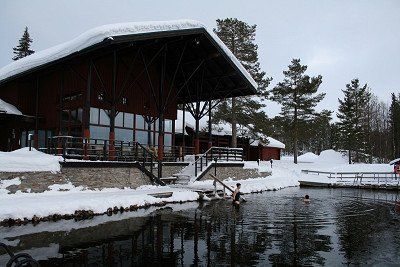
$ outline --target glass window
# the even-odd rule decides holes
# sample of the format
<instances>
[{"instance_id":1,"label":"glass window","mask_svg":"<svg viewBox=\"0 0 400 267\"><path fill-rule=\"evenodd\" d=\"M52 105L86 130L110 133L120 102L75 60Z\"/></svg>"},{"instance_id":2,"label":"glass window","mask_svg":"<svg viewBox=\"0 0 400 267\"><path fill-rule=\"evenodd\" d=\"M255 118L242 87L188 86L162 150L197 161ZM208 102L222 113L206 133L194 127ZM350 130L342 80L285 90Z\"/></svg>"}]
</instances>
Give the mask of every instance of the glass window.
<instances>
[{"instance_id":1,"label":"glass window","mask_svg":"<svg viewBox=\"0 0 400 267\"><path fill-rule=\"evenodd\" d=\"M64 121L68 122L69 120L69 110L63 110L62 113L62 121Z\"/></svg>"},{"instance_id":2,"label":"glass window","mask_svg":"<svg viewBox=\"0 0 400 267\"><path fill-rule=\"evenodd\" d=\"M72 110L71 113L71 123L81 123L82 121L82 115L83 111L82 108L78 108L77 110Z\"/></svg>"},{"instance_id":3,"label":"glass window","mask_svg":"<svg viewBox=\"0 0 400 267\"><path fill-rule=\"evenodd\" d=\"M165 124L164 128L165 127L164 131L167 132L172 132L172 120L165 119L167 120L165 120Z\"/></svg>"},{"instance_id":4,"label":"glass window","mask_svg":"<svg viewBox=\"0 0 400 267\"><path fill-rule=\"evenodd\" d=\"M154 136L154 141L153 143L156 147L158 144L158 138L159 134L156 132ZM153 137L153 132L152 135Z\"/></svg>"},{"instance_id":5,"label":"glass window","mask_svg":"<svg viewBox=\"0 0 400 267\"><path fill-rule=\"evenodd\" d=\"M124 113L124 127L129 128L133 128L134 119L134 115L130 113Z\"/></svg>"},{"instance_id":6,"label":"glass window","mask_svg":"<svg viewBox=\"0 0 400 267\"><path fill-rule=\"evenodd\" d=\"M164 137L164 145L167 146L172 146L172 134L165 134Z\"/></svg>"},{"instance_id":7,"label":"glass window","mask_svg":"<svg viewBox=\"0 0 400 267\"><path fill-rule=\"evenodd\" d=\"M134 128L139 129L144 129L144 119L142 115L136 115L136 127Z\"/></svg>"},{"instance_id":8,"label":"glass window","mask_svg":"<svg viewBox=\"0 0 400 267\"><path fill-rule=\"evenodd\" d=\"M78 108L77 119L80 123L82 122L83 114L83 109L82 108Z\"/></svg>"},{"instance_id":9,"label":"glass window","mask_svg":"<svg viewBox=\"0 0 400 267\"><path fill-rule=\"evenodd\" d=\"M133 130L129 129L115 128L115 140L122 141L131 142L133 139Z\"/></svg>"},{"instance_id":10,"label":"glass window","mask_svg":"<svg viewBox=\"0 0 400 267\"><path fill-rule=\"evenodd\" d=\"M141 144L143 145L147 145L148 141L148 134L147 136L148 132L146 131L138 131L138 130L134 133L136 133L136 141Z\"/></svg>"},{"instance_id":11,"label":"glass window","mask_svg":"<svg viewBox=\"0 0 400 267\"><path fill-rule=\"evenodd\" d=\"M109 127L97 126L90 125L90 134L91 138L96 139L104 139L108 140L109 138Z\"/></svg>"},{"instance_id":12,"label":"glass window","mask_svg":"<svg viewBox=\"0 0 400 267\"><path fill-rule=\"evenodd\" d=\"M91 106L90 111L90 123L93 124L99 124L99 119L98 117L99 113L99 109L97 108L92 108Z\"/></svg>"},{"instance_id":13,"label":"glass window","mask_svg":"<svg viewBox=\"0 0 400 267\"><path fill-rule=\"evenodd\" d=\"M158 123L159 119L156 119L154 123L155 131L158 131L159 128L158 125L159 127Z\"/></svg>"},{"instance_id":14,"label":"glass window","mask_svg":"<svg viewBox=\"0 0 400 267\"><path fill-rule=\"evenodd\" d=\"M26 135L27 135L26 131L22 131L21 135L20 144L21 148L24 147L28 146L27 145Z\"/></svg>"},{"instance_id":15,"label":"glass window","mask_svg":"<svg viewBox=\"0 0 400 267\"><path fill-rule=\"evenodd\" d=\"M115 118L115 126L122 127L123 127L123 112L118 112L118 113Z\"/></svg>"},{"instance_id":16,"label":"glass window","mask_svg":"<svg viewBox=\"0 0 400 267\"><path fill-rule=\"evenodd\" d=\"M46 134L45 136L46 131L42 130L38 130L38 140L39 148L41 148L45 147L46 143Z\"/></svg>"},{"instance_id":17,"label":"glass window","mask_svg":"<svg viewBox=\"0 0 400 267\"><path fill-rule=\"evenodd\" d=\"M108 112L102 109L100 109L100 124L105 125L110 125L110 119L108 115Z\"/></svg>"}]
</instances>

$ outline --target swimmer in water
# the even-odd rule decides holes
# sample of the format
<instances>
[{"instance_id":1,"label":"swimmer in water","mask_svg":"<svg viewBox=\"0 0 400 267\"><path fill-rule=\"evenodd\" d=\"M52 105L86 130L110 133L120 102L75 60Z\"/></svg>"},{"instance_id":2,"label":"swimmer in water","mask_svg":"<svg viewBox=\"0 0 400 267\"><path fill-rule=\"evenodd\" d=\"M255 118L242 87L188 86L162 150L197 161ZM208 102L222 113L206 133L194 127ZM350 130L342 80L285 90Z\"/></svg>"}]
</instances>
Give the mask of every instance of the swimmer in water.
<instances>
[{"instance_id":1,"label":"swimmer in water","mask_svg":"<svg viewBox=\"0 0 400 267\"><path fill-rule=\"evenodd\" d=\"M233 200L233 204L238 205L240 204L240 197L241 193L240 190L241 184L239 183L236 184L237 187L234 192L232 196Z\"/></svg>"},{"instance_id":2,"label":"swimmer in water","mask_svg":"<svg viewBox=\"0 0 400 267\"><path fill-rule=\"evenodd\" d=\"M302 199L304 203L310 203L311 200L310 199L309 195L304 195L306 196Z\"/></svg>"}]
</instances>

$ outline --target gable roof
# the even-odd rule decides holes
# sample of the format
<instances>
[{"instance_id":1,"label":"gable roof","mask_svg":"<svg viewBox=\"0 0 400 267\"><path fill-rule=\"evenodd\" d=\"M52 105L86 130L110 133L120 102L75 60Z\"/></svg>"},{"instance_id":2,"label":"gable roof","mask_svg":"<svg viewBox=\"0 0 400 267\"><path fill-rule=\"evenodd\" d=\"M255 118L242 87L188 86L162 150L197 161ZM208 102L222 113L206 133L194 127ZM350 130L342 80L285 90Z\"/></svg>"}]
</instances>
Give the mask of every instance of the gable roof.
<instances>
[{"instance_id":1,"label":"gable roof","mask_svg":"<svg viewBox=\"0 0 400 267\"><path fill-rule=\"evenodd\" d=\"M245 78L252 86L256 90L257 84L251 76L233 54L212 30L207 29L205 25L197 21L191 20L173 20L171 21L130 22L126 23L110 24L94 28L83 33L77 37L69 41L47 49L35 53L31 55L13 62L0 69L0 84L18 75L36 68L41 67L53 62L64 58L88 48L96 45L108 40L113 40L113 37L117 37L135 35L148 35L153 34L198 29L206 30L205 31L219 47Z\"/></svg>"},{"instance_id":2,"label":"gable roof","mask_svg":"<svg viewBox=\"0 0 400 267\"><path fill-rule=\"evenodd\" d=\"M13 105L1 99L0 100L0 113L11 115L23 115L21 111L20 111Z\"/></svg>"}]
</instances>

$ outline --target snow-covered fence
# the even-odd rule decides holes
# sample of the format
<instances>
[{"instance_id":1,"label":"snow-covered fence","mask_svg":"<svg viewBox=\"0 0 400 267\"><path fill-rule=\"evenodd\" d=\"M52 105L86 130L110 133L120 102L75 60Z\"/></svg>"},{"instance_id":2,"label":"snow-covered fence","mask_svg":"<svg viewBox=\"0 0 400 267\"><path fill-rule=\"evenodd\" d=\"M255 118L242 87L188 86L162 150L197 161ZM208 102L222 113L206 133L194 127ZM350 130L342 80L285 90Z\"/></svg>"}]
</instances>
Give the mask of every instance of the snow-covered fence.
<instances>
[{"instance_id":1,"label":"snow-covered fence","mask_svg":"<svg viewBox=\"0 0 400 267\"><path fill-rule=\"evenodd\" d=\"M311 174L324 176L331 179L335 179L336 184L337 182L345 183L352 182L353 185L371 184L372 185L394 185L398 187L400 186L400 175L396 173L392 172L331 172L321 171L305 170L301 171L306 174Z\"/></svg>"}]
</instances>

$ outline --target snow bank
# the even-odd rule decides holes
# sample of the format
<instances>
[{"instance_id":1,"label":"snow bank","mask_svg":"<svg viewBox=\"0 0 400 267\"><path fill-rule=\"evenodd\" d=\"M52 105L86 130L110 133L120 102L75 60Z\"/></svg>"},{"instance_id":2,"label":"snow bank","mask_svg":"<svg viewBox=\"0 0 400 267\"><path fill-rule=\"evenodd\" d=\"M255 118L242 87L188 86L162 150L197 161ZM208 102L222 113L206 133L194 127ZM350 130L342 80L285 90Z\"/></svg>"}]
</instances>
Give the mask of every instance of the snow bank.
<instances>
[{"instance_id":1,"label":"snow bank","mask_svg":"<svg viewBox=\"0 0 400 267\"><path fill-rule=\"evenodd\" d=\"M0 180L0 195L3 194L7 194L9 192L6 188L13 185L17 185L17 186L21 184L21 182L20 178L13 178L15 179L5 180Z\"/></svg>"},{"instance_id":2,"label":"snow bank","mask_svg":"<svg viewBox=\"0 0 400 267\"><path fill-rule=\"evenodd\" d=\"M31 152L28 147L9 152L0 152L0 172L38 172L43 171L56 172L60 172L60 166L59 161L63 161L61 157L49 155L38 151L33 148Z\"/></svg>"},{"instance_id":3,"label":"snow bank","mask_svg":"<svg viewBox=\"0 0 400 267\"><path fill-rule=\"evenodd\" d=\"M286 164L281 164L281 161L274 161L272 169L269 161L260 161L260 164L254 161L245 162L244 169L256 169L260 172L270 172L271 175L265 177L257 178L251 178L243 180L239 180L225 179L224 182L229 186L235 188L237 183L241 183L241 191L244 193L249 193L270 190L277 190L293 186L299 186L298 180L300 171L288 168ZM195 190L205 189L210 190L214 190L213 180L201 180L193 183L189 184L189 187ZM223 189L222 185L217 184L217 189Z\"/></svg>"},{"instance_id":4,"label":"snow bank","mask_svg":"<svg viewBox=\"0 0 400 267\"><path fill-rule=\"evenodd\" d=\"M192 209L196 209L200 204L196 202L187 202L180 204L176 203L167 204L161 207L156 206L152 206L145 209L139 209L133 212L128 212L113 214L113 216L104 215L102 216L96 216L88 220L79 220L77 221L73 220L49 221L42 222L37 225L29 224L22 226L0 227L0 242L6 243L11 246L15 246L19 244L18 239L10 241L7 239L12 239L21 236L44 232L68 232L72 230L87 228L110 222L123 220L133 218L146 217L161 209L169 208L175 212L178 211L182 211Z\"/></svg>"},{"instance_id":5,"label":"snow bank","mask_svg":"<svg viewBox=\"0 0 400 267\"><path fill-rule=\"evenodd\" d=\"M22 115L22 113L14 106L13 105L6 102L1 99L0 100L0 113L12 114L17 115Z\"/></svg>"},{"instance_id":6,"label":"snow bank","mask_svg":"<svg viewBox=\"0 0 400 267\"><path fill-rule=\"evenodd\" d=\"M299 156L298 158L298 162L313 162L317 161L319 157L315 154L311 152L308 152L304 154Z\"/></svg>"},{"instance_id":7,"label":"snow bank","mask_svg":"<svg viewBox=\"0 0 400 267\"><path fill-rule=\"evenodd\" d=\"M319 156L317 161L320 162L327 162L339 164L347 163L348 161L344 155L340 152L330 149L331 150L325 150L321 152Z\"/></svg>"},{"instance_id":8,"label":"snow bank","mask_svg":"<svg viewBox=\"0 0 400 267\"><path fill-rule=\"evenodd\" d=\"M55 188L60 188L60 186L55 186L52 191L47 191L43 193L24 193L18 192L15 194L0 194L0 221L10 218L14 219L27 217L31 219L34 215L41 217L48 216L54 214L72 214L77 210L91 210L95 213L101 213L106 212L108 208L116 206L119 207L128 207L131 205L143 206L148 205L152 205L163 202L168 203L190 201L195 201L199 198L197 193L183 188L177 188L154 186L143 188L138 190L132 189L124 189L110 188L99 191L91 190L81 190L81 188L76 188L69 191L56 191ZM166 198L157 198L148 194L164 192L172 192L173 196Z\"/></svg>"},{"instance_id":9,"label":"snow bank","mask_svg":"<svg viewBox=\"0 0 400 267\"><path fill-rule=\"evenodd\" d=\"M105 25L89 30L72 40L42 51L37 52L31 55L11 63L0 69L0 81L28 70L45 64L65 57L71 54L102 42L107 39L112 40L112 37L159 32L174 31L194 29L205 29L208 33L226 54L252 85L255 89L258 85L233 54L217 36L212 30L208 30L206 26L198 21L190 20L173 20L171 21L159 21L139 22L121 23Z\"/></svg>"}]
</instances>

